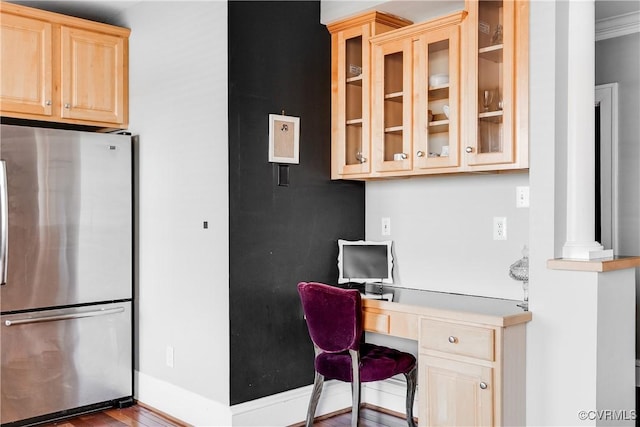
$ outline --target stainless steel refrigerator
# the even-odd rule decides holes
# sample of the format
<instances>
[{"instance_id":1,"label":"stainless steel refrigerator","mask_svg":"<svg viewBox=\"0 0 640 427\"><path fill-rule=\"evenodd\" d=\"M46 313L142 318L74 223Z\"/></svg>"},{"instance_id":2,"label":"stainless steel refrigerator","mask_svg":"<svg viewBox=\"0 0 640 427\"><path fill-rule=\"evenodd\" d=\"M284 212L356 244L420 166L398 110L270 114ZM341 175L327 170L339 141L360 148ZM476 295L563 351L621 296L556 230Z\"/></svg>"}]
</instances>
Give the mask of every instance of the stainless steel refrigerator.
<instances>
[{"instance_id":1,"label":"stainless steel refrigerator","mask_svg":"<svg viewBox=\"0 0 640 427\"><path fill-rule=\"evenodd\" d=\"M133 392L132 357L132 136L28 127L2 124L0 131L0 280L1 331L0 414L2 426L25 425L103 406L125 405L130 402Z\"/></svg>"}]
</instances>

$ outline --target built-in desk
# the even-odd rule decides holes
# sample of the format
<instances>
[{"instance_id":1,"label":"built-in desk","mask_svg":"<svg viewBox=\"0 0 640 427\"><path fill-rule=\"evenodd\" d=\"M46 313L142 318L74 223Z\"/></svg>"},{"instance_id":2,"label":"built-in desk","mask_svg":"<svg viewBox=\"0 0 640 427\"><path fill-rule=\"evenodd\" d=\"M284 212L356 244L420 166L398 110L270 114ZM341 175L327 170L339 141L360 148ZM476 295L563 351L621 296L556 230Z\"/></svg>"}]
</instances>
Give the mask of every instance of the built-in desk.
<instances>
[{"instance_id":1,"label":"built-in desk","mask_svg":"<svg viewBox=\"0 0 640 427\"><path fill-rule=\"evenodd\" d=\"M364 327L366 331L390 335L418 341L418 402L420 426L443 425L451 426L494 425L525 425L525 365L526 323L532 319L532 314L517 306L517 301L399 288L395 288L393 302L373 299L363 299Z\"/></svg>"}]
</instances>

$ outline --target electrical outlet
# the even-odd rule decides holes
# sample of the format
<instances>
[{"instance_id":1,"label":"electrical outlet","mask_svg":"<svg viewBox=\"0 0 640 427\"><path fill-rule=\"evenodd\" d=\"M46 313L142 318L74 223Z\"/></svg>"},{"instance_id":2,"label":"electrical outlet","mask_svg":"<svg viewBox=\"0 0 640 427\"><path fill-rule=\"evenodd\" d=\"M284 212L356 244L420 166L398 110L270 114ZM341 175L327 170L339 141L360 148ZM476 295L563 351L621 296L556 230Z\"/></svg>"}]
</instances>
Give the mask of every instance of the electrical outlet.
<instances>
[{"instance_id":1,"label":"electrical outlet","mask_svg":"<svg viewBox=\"0 0 640 427\"><path fill-rule=\"evenodd\" d=\"M174 348L171 346L167 346L166 349L166 365L171 368L175 367L174 366Z\"/></svg>"},{"instance_id":2,"label":"electrical outlet","mask_svg":"<svg viewBox=\"0 0 640 427\"><path fill-rule=\"evenodd\" d=\"M507 221L506 217L493 217L493 240L507 240Z\"/></svg>"},{"instance_id":3,"label":"electrical outlet","mask_svg":"<svg viewBox=\"0 0 640 427\"><path fill-rule=\"evenodd\" d=\"M519 186L517 187L516 188L516 207L519 208L525 208L529 207L529 186Z\"/></svg>"},{"instance_id":4,"label":"electrical outlet","mask_svg":"<svg viewBox=\"0 0 640 427\"><path fill-rule=\"evenodd\" d=\"M390 218L388 217L383 217L381 220L381 234L384 236L390 236L391 232L390 227Z\"/></svg>"}]
</instances>

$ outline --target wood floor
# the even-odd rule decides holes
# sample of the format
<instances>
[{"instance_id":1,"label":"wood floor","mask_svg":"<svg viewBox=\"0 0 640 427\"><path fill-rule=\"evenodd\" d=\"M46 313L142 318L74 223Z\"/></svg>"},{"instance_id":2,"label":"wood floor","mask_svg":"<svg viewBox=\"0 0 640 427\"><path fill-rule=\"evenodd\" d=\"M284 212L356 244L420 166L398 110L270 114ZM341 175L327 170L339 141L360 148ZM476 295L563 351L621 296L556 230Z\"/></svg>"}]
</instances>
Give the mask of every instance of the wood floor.
<instances>
[{"instance_id":1,"label":"wood floor","mask_svg":"<svg viewBox=\"0 0 640 427\"><path fill-rule=\"evenodd\" d=\"M406 419L399 416L369 405L364 405L360 410L360 418L359 427L407 427ZM327 416L319 417L314 421L314 427L351 427L351 410L345 410L345 411ZM305 423L299 423L290 427L303 427Z\"/></svg>"},{"instance_id":2,"label":"wood floor","mask_svg":"<svg viewBox=\"0 0 640 427\"><path fill-rule=\"evenodd\" d=\"M57 422L40 425L39 427L143 427L189 427L189 424L184 423L166 416L150 408L139 405L134 405L130 407L119 409L115 408L96 413L81 415L77 417Z\"/></svg>"},{"instance_id":3,"label":"wood floor","mask_svg":"<svg viewBox=\"0 0 640 427\"><path fill-rule=\"evenodd\" d=\"M118 409L111 409L95 413L82 415L71 419L41 425L38 427L191 427L190 425L167 416L142 405L134 405L128 408ZM359 427L407 427L405 419L390 413L384 412L374 407L364 406L360 411L360 422ZM313 427L349 427L351 423L351 413L348 409L339 413L317 418ZM304 423L299 423L290 427L304 426Z\"/></svg>"}]
</instances>

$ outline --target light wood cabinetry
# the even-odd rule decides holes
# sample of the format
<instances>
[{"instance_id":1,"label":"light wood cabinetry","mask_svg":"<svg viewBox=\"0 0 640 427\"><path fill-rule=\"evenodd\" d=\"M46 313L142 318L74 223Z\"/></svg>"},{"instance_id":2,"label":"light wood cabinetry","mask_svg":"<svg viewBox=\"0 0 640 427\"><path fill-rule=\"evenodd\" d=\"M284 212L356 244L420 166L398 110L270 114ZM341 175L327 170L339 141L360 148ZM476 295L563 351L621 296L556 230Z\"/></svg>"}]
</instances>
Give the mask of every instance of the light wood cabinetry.
<instances>
[{"instance_id":1,"label":"light wood cabinetry","mask_svg":"<svg viewBox=\"0 0 640 427\"><path fill-rule=\"evenodd\" d=\"M418 341L418 420L420 426L482 426L525 425L526 379L526 323L532 319L531 312L524 312L517 306L517 302L443 293L402 289L397 291L398 302L363 299L363 324L366 331L414 340Z\"/></svg>"},{"instance_id":2,"label":"light wood cabinetry","mask_svg":"<svg viewBox=\"0 0 640 427\"><path fill-rule=\"evenodd\" d=\"M410 21L380 12L368 12L327 25L332 37L332 178L337 179L345 177L361 178L367 176L371 171L370 105L371 81L370 45L369 40L372 36L411 24Z\"/></svg>"},{"instance_id":3,"label":"light wood cabinetry","mask_svg":"<svg viewBox=\"0 0 640 427\"><path fill-rule=\"evenodd\" d=\"M330 27L334 41L332 46L334 63L347 55L349 40L358 39L357 46L366 45L367 36L371 44L371 49L353 50L365 58L357 76L349 76L350 65L343 63L333 67L332 179L374 179L418 175L483 171L496 172L528 168L528 1L514 1L466 0L464 10L424 22L375 34L362 28L343 30L341 35L352 38L344 40ZM358 81L356 90L348 89L349 84Z\"/></svg>"},{"instance_id":4,"label":"light wood cabinetry","mask_svg":"<svg viewBox=\"0 0 640 427\"><path fill-rule=\"evenodd\" d=\"M0 101L3 115L8 112L47 116L52 115L52 94L53 90L52 77L52 25L45 21L4 13L5 3L0 3L2 10L0 16L0 44L1 48L0 57Z\"/></svg>"},{"instance_id":5,"label":"light wood cabinetry","mask_svg":"<svg viewBox=\"0 0 640 427\"><path fill-rule=\"evenodd\" d=\"M436 173L459 166L459 152L460 24L467 13L459 12L420 24L416 24L372 38L373 85L372 100L372 140L374 167L371 177L397 176L417 174Z\"/></svg>"},{"instance_id":6,"label":"light wood cabinetry","mask_svg":"<svg viewBox=\"0 0 640 427\"><path fill-rule=\"evenodd\" d=\"M493 426L494 395L485 381L493 379L493 369L490 367L443 358L421 355L419 357L419 365L422 366L419 382L421 391L426 396L420 401L419 426Z\"/></svg>"},{"instance_id":7,"label":"light wood cabinetry","mask_svg":"<svg viewBox=\"0 0 640 427\"><path fill-rule=\"evenodd\" d=\"M0 113L5 117L87 125L106 128L127 128L128 121L128 37L131 30L3 2L0 5L1 30L0 69Z\"/></svg>"},{"instance_id":8,"label":"light wood cabinetry","mask_svg":"<svg viewBox=\"0 0 640 427\"><path fill-rule=\"evenodd\" d=\"M468 72L462 88L474 101L465 104L467 120L463 122L466 160L470 170L519 169L528 168L528 1L487 1L467 0L466 7L470 18L465 22L466 44L465 58Z\"/></svg>"}]
</instances>

